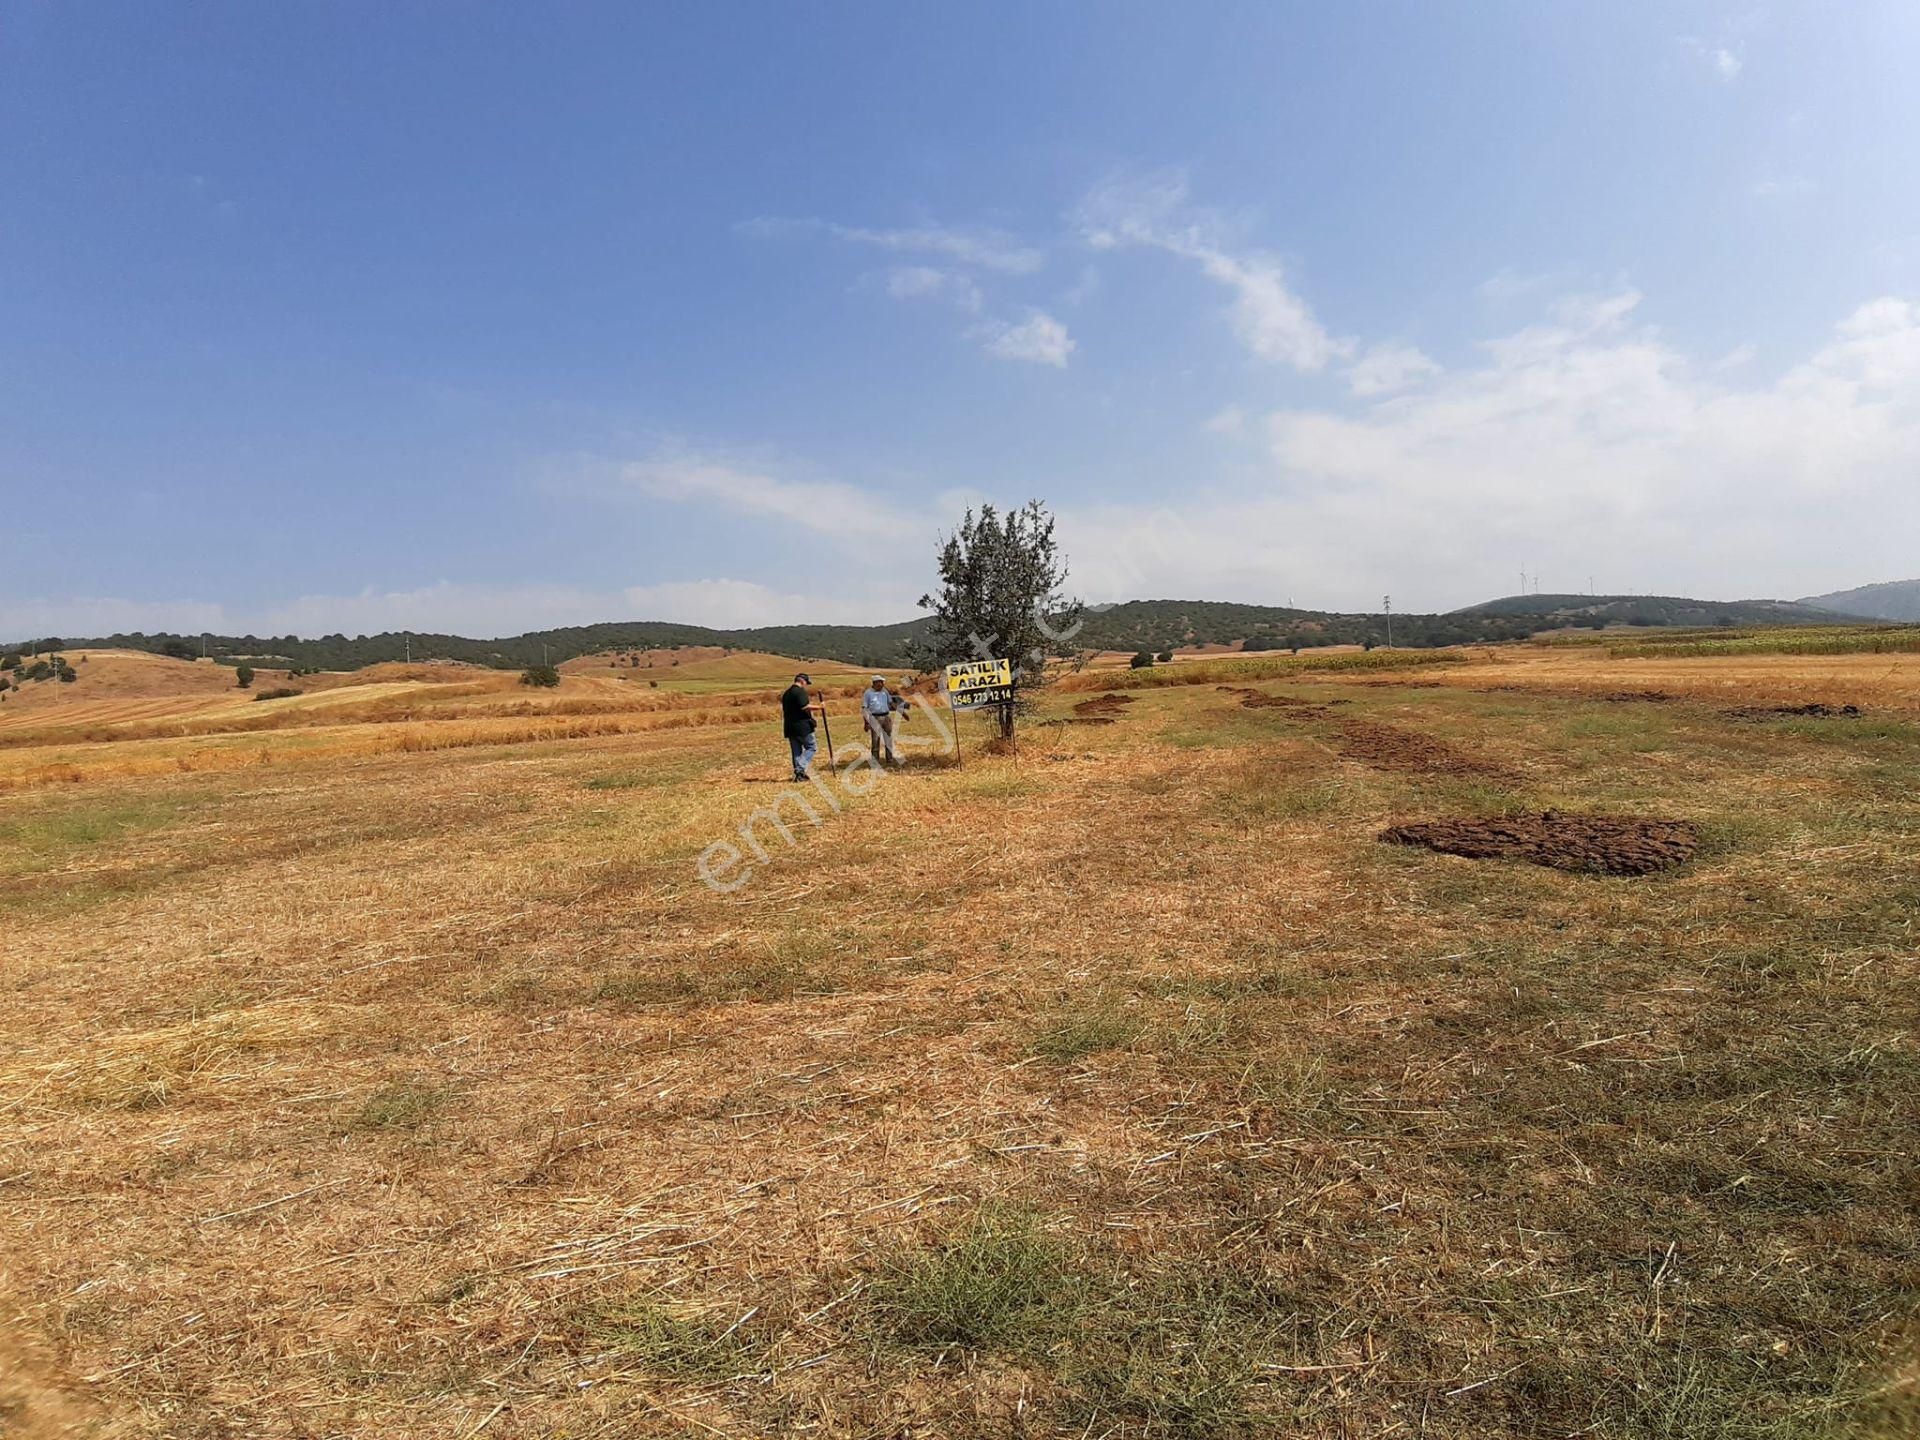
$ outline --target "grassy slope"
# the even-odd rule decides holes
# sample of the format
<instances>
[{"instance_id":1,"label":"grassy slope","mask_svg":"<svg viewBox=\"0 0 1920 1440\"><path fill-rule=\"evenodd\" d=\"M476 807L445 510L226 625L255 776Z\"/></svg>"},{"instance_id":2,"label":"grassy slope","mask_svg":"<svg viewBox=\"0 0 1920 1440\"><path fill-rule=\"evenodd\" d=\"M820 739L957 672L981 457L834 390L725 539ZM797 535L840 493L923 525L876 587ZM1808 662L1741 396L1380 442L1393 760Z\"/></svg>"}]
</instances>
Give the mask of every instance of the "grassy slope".
<instances>
[{"instance_id":1,"label":"grassy slope","mask_svg":"<svg viewBox=\"0 0 1920 1440\"><path fill-rule=\"evenodd\" d=\"M731 897L693 881L693 856L781 792L778 736L755 724L304 760L305 731L246 738L268 760L245 770L114 779L119 744L76 747L89 778L0 797L10 916L0 943L0 1288L34 1336L41 1383L94 1402L129 1435L191 1436L276 1427L291 1413L316 1433L567 1434L1313 1435L1784 1437L1911 1435L1920 1244L1913 876L1920 849L1920 661L1876 657L1879 713L1863 721L1735 722L1719 704L1807 684L1814 660L1642 661L1543 651L1480 664L1256 680L1502 763L1512 779L1386 774L1337 758L1329 720L1247 708L1206 685L1147 687L1114 726L1030 728L1020 757L917 764L801 837ZM1388 820L1514 805L1588 807L1695 818L1707 847L1688 870L1645 880L1603 880L1384 849L1371 836ZM1676 669L1713 700L1614 704L1594 696Z\"/></svg>"}]
</instances>

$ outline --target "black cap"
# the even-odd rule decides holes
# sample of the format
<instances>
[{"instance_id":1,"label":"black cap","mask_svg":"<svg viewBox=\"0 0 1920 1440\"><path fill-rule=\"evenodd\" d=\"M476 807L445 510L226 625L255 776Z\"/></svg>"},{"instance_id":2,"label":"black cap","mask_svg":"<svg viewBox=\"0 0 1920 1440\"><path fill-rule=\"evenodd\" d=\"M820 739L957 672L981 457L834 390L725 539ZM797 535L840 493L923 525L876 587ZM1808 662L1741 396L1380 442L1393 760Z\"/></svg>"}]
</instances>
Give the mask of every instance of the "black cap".
<instances>
[{"instance_id":1,"label":"black cap","mask_svg":"<svg viewBox=\"0 0 1920 1440\"><path fill-rule=\"evenodd\" d=\"M797 683L810 683L810 678L808 674L804 672L796 673L794 678Z\"/></svg>"}]
</instances>

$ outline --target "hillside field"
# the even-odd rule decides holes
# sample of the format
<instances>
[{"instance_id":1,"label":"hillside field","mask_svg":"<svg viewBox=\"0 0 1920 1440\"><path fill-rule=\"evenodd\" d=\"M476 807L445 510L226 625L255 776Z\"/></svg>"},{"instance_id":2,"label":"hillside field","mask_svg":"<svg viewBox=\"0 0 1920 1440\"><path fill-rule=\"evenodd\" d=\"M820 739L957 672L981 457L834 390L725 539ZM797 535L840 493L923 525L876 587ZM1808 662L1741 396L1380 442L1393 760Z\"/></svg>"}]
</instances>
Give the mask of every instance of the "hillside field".
<instances>
[{"instance_id":1,"label":"hillside field","mask_svg":"<svg viewBox=\"0 0 1920 1440\"><path fill-rule=\"evenodd\" d=\"M792 788L773 698L796 662L735 652L646 668L571 660L556 690L468 666L401 666L284 681L305 694L259 702L188 662L88 656L81 679L0 716L0 1435L35 1437L1111 1437L1617 1437L1621 1440L1894 1440L1920 1431L1920 653L1615 652L1601 643L1311 655L1204 655L1065 678L1004 754L967 718L957 759L933 742L945 715L915 714L898 774L847 766L863 670L816 666L842 768Z\"/></svg>"}]
</instances>

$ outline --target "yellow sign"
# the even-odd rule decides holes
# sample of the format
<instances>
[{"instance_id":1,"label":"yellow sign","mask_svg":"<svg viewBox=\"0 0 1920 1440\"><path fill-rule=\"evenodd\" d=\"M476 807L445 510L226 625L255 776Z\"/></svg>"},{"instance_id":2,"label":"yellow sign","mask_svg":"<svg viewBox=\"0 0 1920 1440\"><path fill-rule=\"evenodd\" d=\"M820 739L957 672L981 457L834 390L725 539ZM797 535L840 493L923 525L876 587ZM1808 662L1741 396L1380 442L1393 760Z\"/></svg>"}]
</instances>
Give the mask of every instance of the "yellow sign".
<instances>
[{"instance_id":1,"label":"yellow sign","mask_svg":"<svg viewBox=\"0 0 1920 1440\"><path fill-rule=\"evenodd\" d=\"M1007 703L1012 700L1014 684L1011 661L1006 659L988 659L951 665L946 668L946 687L950 705L957 709Z\"/></svg>"}]
</instances>

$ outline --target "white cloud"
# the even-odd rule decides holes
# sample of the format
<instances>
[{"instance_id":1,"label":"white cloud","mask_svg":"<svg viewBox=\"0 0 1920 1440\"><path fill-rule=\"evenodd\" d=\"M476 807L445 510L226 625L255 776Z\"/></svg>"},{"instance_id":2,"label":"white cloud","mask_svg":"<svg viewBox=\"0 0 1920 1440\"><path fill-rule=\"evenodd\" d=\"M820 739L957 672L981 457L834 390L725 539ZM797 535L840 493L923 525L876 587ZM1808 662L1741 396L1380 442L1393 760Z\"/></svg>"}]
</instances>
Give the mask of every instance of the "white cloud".
<instances>
[{"instance_id":1,"label":"white cloud","mask_svg":"<svg viewBox=\"0 0 1920 1440\"><path fill-rule=\"evenodd\" d=\"M1730 83L1737 79L1744 67L1744 61L1738 50L1726 44L1708 42L1698 37L1682 36L1678 42L1685 48L1720 81Z\"/></svg>"},{"instance_id":2,"label":"white cloud","mask_svg":"<svg viewBox=\"0 0 1920 1440\"><path fill-rule=\"evenodd\" d=\"M1770 175L1755 183L1751 190L1755 198L1763 201L1780 202L1802 198L1812 193L1816 188L1811 180L1801 175Z\"/></svg>"},{"instance_id":3,"label":"white cloud","mask_svg":"<svg viewBox=\"0 0 1920 1440\"><path fill-rule=\"evenodd\" d=\"M1205 421L1202 428L1210 434L1234 436L1241 434L1245 429L1248 417L1244 408L1238 405L1229 405L1216 412Z\"/></svg>"},{"instance_id":4,"label":"white cloud","mask_svg":"<svg viewBox=\"0 0 1920 1440\"><path fill-rule=\"evenodd\" d=\"M156 633L162 630L192 634L217 630L224 617L220 605L194 600L140 601L106 597L77 597L65 600L35 599L0 602L0 642L9 643L51 636L100 636L118 633Z\"/></svg>"},{"instance_id":5,"label":"white cloud","mask_svg":"<svg viewBox=\"0 0 1920 1440\"><path fill-rule=\"evenodd\" d=\"M929 528L876 493L839 481L793 479L771 473L767 468L709 456L672 454L614 464L617 482L648 498L677 502L706 504L747 516L777 521L848 542L907 541L929 532Z\"/></svg>"},{"instance_id":6,"label":"white cloud","mask_svg":"<svg viewBox=\"0 0 1920 1440\"><path fill-rule=\"evenodd\" d=\"M652 620L730 628L792 623L872 623L912 617L913 607L905 586L870 587L851 594L843 583L828 594L800 595L737 579L717 578L595 589L559 585L483 586L441 582L406 590L367 589L353 595L304 595L287 602L250 609L199 601L145 602L114 599L41 600L0 608L0 635L16 641L47 635L80 638L132 632L318 637L329 633L368 634L392 631L459 634L475 638L509 636L530 630L622 620Z\"/></svg>"},{"instance_id":7,"label":"white cloud","mask_svg":"<svg viewBox=\"0 0 1920 1440\"><path fill-rule=\"evenodd\" d=\"M1343 371L1350 390L1357 396L1370 397L1392 393L1415 386L1440 373L1441 367L1416 347L1402 344L1386 344L1369 347L1359 360Z\"/></svg>"},{"instance_id":8,"label":"white cloud","mask_svg":"<svg viewBox=\"0 0 1920 1440\"><path fill-rule=\"evenodd\" d=\"M978 312L983 299L979 286L966 276L929 266L902 266L891 269L886 276L886 287L889 295L896 299L907 300L923 299L950 303L970 312Z\"/></svg>"},{"instance_id":9,"label":"white cloud","mask_svg":"<svg viewBox=\"0 0 1920 1440\"><path fill-rule=\"evenodd\" d=\"M1041 269L1046 257L1039 249L1024 244L1006 231L992 228L965 228L932 226L880 229L846 225L818 218L757 217L737 227L751 234L770 236L810 232L828 235L846 242L894 252L936 255L958 264L1013 275L1029 274Z\"/></svg>"},{"instance_id":10,"label":"white cloud","mask_svg":"<svg viewBox=\"0 0 1920 1440\"><path fill-rule=\"evenodd\" d=\"M1226 226L1214 213L1191 206L1184 179L1171 173L1111 180L1086 195L1074 218L1086 242L1097 249L1147 246L1194 262L1204 275L1234 292L1229 314L1235 332L1253 354L1309 373L1351 353L1352 343L1329 335L1306 303L1289 288L1282 263L1273 255L1231 246L1225 236Z\"/></svg>"},{"instance_id":11,"label":"white cloud","mask_svg":"<svg viewBox=\"0 0 1920 1440\"><path fill-rule=\"evenodd\" d=\"M1771 378L1740 385L1711 363L1697 363L1631 320L1639 297L1630 293L1565 300L1542 323L1486 343L1482 364L1432 377L1424 387L1347 410L1290 409L1273 412L1251 434L1261 437L1262 481L1194 493L1176 526L1123 505L1066 511L1060 535L1089 589L1111 582L1128 595L1182 594L1366 608L1388 589L1408 608L1447 608L1511 590L1520 564L1543 574L1548 588L1584 589L1591 574L1602 589L1739 597L1814 593L1846 579L1911 574L1911 538L1920 524L1920 303L1888 297L1857 308L1806 360ZM1132 558L1118 581L1105 576L1114 555Z\"/></svg>"},{"instance_id":12,"label":"white cloud","mask_svg":"<svg viewBox=\"0 0 1920 1440\"><path fill-rule=\"evenodd\" d=\"M996 320L977 327L970 333L982 340L986 351L1000 358L1065 368L1076 345L1061 322L1045 312L1036 310L1018 325Z\"/></svg>"}]
</instances>

